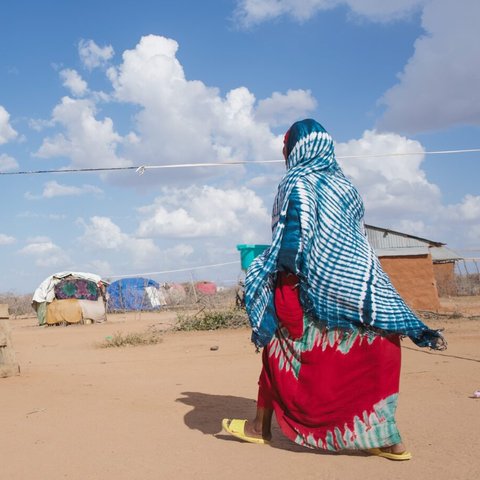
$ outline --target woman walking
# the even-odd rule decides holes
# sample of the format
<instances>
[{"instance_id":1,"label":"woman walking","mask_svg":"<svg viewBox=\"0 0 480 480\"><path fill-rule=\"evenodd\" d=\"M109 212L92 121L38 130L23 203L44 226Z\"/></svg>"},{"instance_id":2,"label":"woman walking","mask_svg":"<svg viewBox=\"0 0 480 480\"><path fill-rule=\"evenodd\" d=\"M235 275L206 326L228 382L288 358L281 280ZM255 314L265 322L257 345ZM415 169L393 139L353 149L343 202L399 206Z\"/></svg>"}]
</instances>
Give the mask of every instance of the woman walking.
<instances>
[{"instance_id":1,"label":"woman walking","mask_svg":"<svg viewBox=\"0 0 480 480\"><path fill-rule=\"evenodd\" d=\"M283 149L287 171L278 188L272 215L272 244L248 269L245 287L246 306L252 328L252 341L263 351L256 417L253 421L223 419L223 428L232 435L252 443L268 443L271 437L271 422L273 411L281 429L286 436L300 445L332 451L359 449L393 460L409 460L412 454L404 448L395 420L398 395L401 358L400 338L407 335L416 345L441 350L447 346L439 331L431 330L418 319L397 293L381 266L363 231L363 203L356 189L344 175L335 159L333 140L318 122L308 119L294 123L285 136Z\"/></svg>"}]
</instances>

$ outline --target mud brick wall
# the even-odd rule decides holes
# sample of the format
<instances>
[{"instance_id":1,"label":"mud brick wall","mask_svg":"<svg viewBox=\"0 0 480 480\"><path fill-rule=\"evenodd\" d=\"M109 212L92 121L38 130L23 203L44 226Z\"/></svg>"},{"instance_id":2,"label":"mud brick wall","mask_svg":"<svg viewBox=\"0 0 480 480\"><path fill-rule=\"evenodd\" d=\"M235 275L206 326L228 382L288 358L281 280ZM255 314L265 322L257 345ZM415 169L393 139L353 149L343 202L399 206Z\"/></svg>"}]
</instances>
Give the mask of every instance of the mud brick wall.
<instances>
[{"instance_id":1,"label":"mud brick wall","mask_svg":"<svg viewBox=\"0 0 480 480\"><path fill-rule=\"evenodd\" d=\"M383 268L390 278L393 284L408 305L415 310L421 310L438 311L440 306L432 260L430 255L418 256L386 257L379 258Z\"/></svg>"}]
</instances>

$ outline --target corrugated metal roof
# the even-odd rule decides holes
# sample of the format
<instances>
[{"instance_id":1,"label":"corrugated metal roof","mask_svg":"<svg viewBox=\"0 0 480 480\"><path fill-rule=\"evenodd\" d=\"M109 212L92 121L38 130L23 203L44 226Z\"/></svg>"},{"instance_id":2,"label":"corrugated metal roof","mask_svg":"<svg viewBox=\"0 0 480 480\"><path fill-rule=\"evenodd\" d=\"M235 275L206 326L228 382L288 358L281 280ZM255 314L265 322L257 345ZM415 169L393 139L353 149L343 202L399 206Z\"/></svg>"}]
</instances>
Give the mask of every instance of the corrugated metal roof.
<instances>
[{"instance_id":1,"label":"corrugated metal roof","mask_svg":"<svg viewBox=\"0 0 480 480\"><path fill-rule=\"evenodd\" d=\"M443 243L434 241L419 237L414 236L384 228L372 226L373 225L365 225L367 236L370 243L374 248L396 248L428 246L432 246L439 247L445 244Z\"/></svg>"},{"instance_id":2,"label":"corrugated metal roof","mask_svg":"<svg viewBox=\"0 0 480 480\"><path fill-rule=\"evenodd\" d=\"M436 262L461 260L464 257L462 257L452 250L445 246L439 247L432 247L430 250L432 257L433 262Z\"/></svg>"},{"instance_id":3,"label":"corrugated metal roof","mask_svg":"<svg viewBox=\"0 0 480 480\"><path fill-rule=\"evenodd\" d=\"M374 248L376 253L378 257L390 257L413 256L425 256L429 254L429 248L424 246L415 246L413 247L387 248Z\"/></svg>"},{"instance_id":4,"label":"corrugated metal roof","mask_svg":"<svg viewBox=\"0 0 480 480\"><path fill-rule=\"evenodd\" d=\"M424 247L428 248L430 244L413 238L397 235L386 231L374 230L367 228L366 230L368 239L371 245L376 249L388 249L401 248Z\"/></svg>"},{"instance_id":5,"label":"corrugated metal roof","mask_svg":"<svg viewBox=\"0 0 480 480\"><path fill-rule=\"evenodd\" d=\"M379 257L394 256L394 257L407 256L418 256L431 254L433 262L445 262L459 260L463 258L452 250L446 247L444 243L430 240L383 228L370 225L365 225L366 234L370 243Z\"/></svg>"}]
</instances>

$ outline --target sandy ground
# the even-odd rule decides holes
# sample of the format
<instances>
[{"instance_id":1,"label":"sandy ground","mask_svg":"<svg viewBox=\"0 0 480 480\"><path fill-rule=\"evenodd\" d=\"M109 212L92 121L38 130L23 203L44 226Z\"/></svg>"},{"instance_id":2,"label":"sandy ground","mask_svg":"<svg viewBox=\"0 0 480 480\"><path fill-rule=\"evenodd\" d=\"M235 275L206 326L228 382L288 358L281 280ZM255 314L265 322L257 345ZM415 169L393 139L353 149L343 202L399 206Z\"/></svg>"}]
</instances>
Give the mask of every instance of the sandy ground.
<instances>
[{"instance_id":1,"label":"sandy ground","mask_svg":"<svg viewBox=\"0 0 480 480\"><path fill-rule=\"evenodd\" d=\"M286 440L276 426L272 446L261 446L239 442L221 432L220 422L223 417L250 417L255 409L256 386L261 360L252 347L247 329L209 332L166 332L161 343L150 346L100 349L97 344L116 332L140 332L151 326L168 327L176 318L172 312L137 316L111 315L105 324L58 327L38 327L34 318L11 321L13 343L21 369L21 376L0 379L0 478L7 480L56 479L85 480L216 479L404 479L474 479L480 474L480 399L473 399L472 392L480 388L480 319L433 319L428 323L435 328L443 327L449 343L448 351L440 353L417 349L409 340L404 340L400 399L397 419L405 441L415 458L408 462L393 462L361 453L327 454L299 447Z\"/></svg>"}]
</instances>

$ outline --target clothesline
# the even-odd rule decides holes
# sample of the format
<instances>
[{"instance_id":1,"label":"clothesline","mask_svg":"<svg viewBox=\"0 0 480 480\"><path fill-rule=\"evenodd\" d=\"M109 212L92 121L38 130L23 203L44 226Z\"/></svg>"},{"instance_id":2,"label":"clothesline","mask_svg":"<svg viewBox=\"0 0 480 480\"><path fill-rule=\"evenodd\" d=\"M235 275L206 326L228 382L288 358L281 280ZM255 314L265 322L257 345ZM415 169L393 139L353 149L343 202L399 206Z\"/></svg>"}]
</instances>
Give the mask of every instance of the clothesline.
<instances>
[{"instance_id":1,"label":"clothesline","mask_svg":"<svg viewBox=\"0 0 480 480\"><path fill-rule=\"evenodd\" d=\"M127 278L132 277L153 276L172 273L185 272L196 270L219 267L223 266L239 264L239 260L236 261L228 262L198 266L194 266L186 268L170 270L159 271L153 272L146 272L129 274L115 275L111 274L103 275L102 278L106 278L110 279L117 278ZM461 260L468 261L480 261L480 258L475 258L464 258Z\"/></svg>"},{"instance_id":2,"label":"clothesline","mask_svg":"<svg viewBox=\"0 0 480 480\"><path fill-rule=\"evenodd\" d=\"M245 165L255 165L275 163L284 163L284 160L262 160L258 161L235 161L219 163L208 162L203 163L167 164L163 165L148 165L117 167L81 168L68 169L34 170L7 172L0 172L0 175L24 175L37 174L60 173L104 172L109 171L113 172L135 170L139 175L143 175L146 170L161 169L193 168L208 167L223 167ZM440 155L453 154L476 153L480 152L480 148L472 149L446 150L413 152L393 153L368 154L336 156L337 159L357 159L366 158L389 157L424 155Z\"/></svg>"},{"instance_id":3,"label":"clothesline","mask_svg":"<svg viewBox=\"0 0 480 480\"><path fill-rule=\"evenodd\" d=\"M116 278L138 277L147 276L152 276L170 273L185 272L202 269L238 264L240 263L239 259L238 261L229 262L214 264L198 266L185 268L181 269L169 270L153 272L148 272L131 274L119 275L104 275L103 278L109 278L107 279Z\"/></svg>"}]
</instances>

